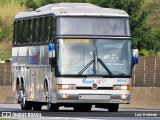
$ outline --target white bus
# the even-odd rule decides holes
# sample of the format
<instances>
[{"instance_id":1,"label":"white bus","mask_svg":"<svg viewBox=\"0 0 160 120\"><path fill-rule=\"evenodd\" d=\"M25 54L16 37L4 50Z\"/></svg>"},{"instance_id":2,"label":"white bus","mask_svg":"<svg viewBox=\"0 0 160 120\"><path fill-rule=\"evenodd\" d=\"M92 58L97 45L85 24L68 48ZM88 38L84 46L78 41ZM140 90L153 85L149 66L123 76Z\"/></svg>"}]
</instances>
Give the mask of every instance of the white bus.
<instances>
[{"instance_id":1,"label":"white bus","mask_svg":"<svg viewBox=\"0 0 160 120\"><path fill-rule=\"evenodd\" d=\"M67 107L73 107L75 111L90 111L93 105L100 108L106 108L111 112L117 112L120 104L130 104L131 84L131 80L132 68L134 64L138 63L138 50L133 50L132 46L129 21L129 17L127 13L122 10L103 8L87 3L60 3L58 4L50 4L39 8L34 11L22 11L15 16L14 25L14 32L12 54L12 74L14 94L21 106L21 109L26 110L41 110L42 106L46 105L49 110L56 111L62 106Z\"/></svg>"}]
</instances>

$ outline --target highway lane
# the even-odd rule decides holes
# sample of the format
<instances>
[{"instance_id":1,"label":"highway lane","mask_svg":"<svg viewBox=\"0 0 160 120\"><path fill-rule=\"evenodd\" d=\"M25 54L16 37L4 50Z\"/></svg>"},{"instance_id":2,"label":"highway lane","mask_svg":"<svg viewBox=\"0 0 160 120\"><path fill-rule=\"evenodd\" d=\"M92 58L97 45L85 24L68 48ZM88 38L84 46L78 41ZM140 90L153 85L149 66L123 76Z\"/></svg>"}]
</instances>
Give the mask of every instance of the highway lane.
<instances>
[{"instance_id":1,"label":"highway lane","mask_svg":"<svg viewBox=\"0 0 160 120\"><path fill-rule=\"evenodd\" d=\"M105 109L97 108L92 108L92 111L90 112L74 112L72 107L68 108L60 107L60 110L57 112L51 112L47 110L46 106L43 106L42 111L24 111L20 109L20 105L16 104L0 104L0 117L5 117L6 113L9 114L11 114L11 116L17 118L18 116L22 116L20 118L28 119L26 118L30 117L28 118L41 119L53 119L61 120L59 119L66 120L70 119L73 120L79 120L83 119L85 120L89 120L93 119L98 120L102 119L107 120L113 119L114 116L114 120L127 120L127 118L131 119L132 120L139 119L137 120L142 120L146 119L151 120L156 120L160 119L160 110L152 110L134 109L119 109L119 112L114 112L112 113L107 111L109 110Z\"/></svg>"}]
</instances>

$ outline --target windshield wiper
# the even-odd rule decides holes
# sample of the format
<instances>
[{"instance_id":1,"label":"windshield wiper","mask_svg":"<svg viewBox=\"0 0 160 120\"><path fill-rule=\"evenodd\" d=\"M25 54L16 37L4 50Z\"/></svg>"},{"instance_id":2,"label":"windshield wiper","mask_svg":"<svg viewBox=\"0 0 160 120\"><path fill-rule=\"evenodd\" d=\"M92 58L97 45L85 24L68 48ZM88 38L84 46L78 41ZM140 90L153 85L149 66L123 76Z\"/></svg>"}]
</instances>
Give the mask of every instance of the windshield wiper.
<instances>
[{"instance_id":1,"label":"windshield wiper","mask_svg":"<svg viewBox=\"0 0 160 120\"><path fill-rule=\"evenodd\" d=\"M91 60L81 71L77 74L78 76L82 74L93 62L94 64L94 60Z\"/></svg>"},{"instance_id":2,"label":"windshield wiper","mask_svg":"<svg viewBox=\"0 0 160 120\"><path fill-rule=\"evenodd\" d=\"M100 63L105 69L109 74L111 76L113 76L112 72L108 69L108 68L99 57L98 60Z\"/></svg>"}]
</instances>

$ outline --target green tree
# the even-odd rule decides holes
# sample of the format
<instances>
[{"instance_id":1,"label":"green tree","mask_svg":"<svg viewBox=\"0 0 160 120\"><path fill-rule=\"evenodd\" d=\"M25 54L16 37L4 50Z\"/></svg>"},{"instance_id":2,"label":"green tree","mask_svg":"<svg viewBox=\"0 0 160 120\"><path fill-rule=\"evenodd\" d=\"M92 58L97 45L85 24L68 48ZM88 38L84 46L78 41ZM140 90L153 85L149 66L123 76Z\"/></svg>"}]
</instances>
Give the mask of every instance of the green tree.
<instances>
[{"instance_id":1,"label":"green tree","mask_svg":"<svg viewBox=\"0 0 160 120\"><path fill-rule=\"evenodd\" d=\"M37 5L39 4L35 4L37 3L33 0L26 0L25 2L21 2L21 6L24 5L26 5L24 6L28 9L29 8L35 9L40 6Z\"/></svg>"}]
</instances>

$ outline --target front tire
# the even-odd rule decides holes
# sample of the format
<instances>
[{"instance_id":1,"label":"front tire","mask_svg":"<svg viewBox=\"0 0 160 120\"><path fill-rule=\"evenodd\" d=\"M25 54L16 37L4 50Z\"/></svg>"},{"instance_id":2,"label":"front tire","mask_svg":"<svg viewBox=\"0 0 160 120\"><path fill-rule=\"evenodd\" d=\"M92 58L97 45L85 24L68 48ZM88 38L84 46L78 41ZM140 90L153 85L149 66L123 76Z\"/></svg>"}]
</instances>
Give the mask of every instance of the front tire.
<instances>
[{"instance_id":1,"label":"front tire","mask_svg":"<svg viewBox=\"0 0 160 120\"><path fill-rule=\"evenodd\" d=\"M45 82L44 85L45 99L46 104L47 102L47 109L50 111L58 111L59 110L59 106L56 104L54 104L50 103L50 97L49 90L47 82Z\"/></svg>"},{"instance_id":2,"label":"front tire","mask_svg":"<svg viewBox=\"0 0 160 120\"><path fill-rule=\"evenodd\" d=\"M84 105L86 104L82 105L84 104L78 104L80 105L76 105L72 108L74 108L74 111L79 112L77 111L82 112L84 112L91 111L92 105L86 105L88 104Z\"/></svg>"},{"instance_id":3,"label":"front tire","mask_svg":"<svg viewBox=\"0 0 160 120\"><path fill-rule=\"evenodd\" d=\"M33 110L38 111L40 111L42 108L42 104L40 103L36 103L36 101L33 105Z\"/></svg>"},{"instance_id":4,"label":"front tire","mask_svg":"<svg viewBox=\"0 0 160 120\"><path fill-rule=\"evenodd\" d=\"M48 110L51 111L58 111L59 110L59 106L57 104L53 104L49 103L47 105Z\"/></svg>"},{"instance_id":5,"label":"front tire","mask_svg":"<svg viewBox=\"0 0 160 120\"><path fill-rule=\"evenodd\" d=\"M117 103L111 103L107 105L107 107L109 112L118 112L119 106L119 104Z\"/></svg>"}]
</instances>

